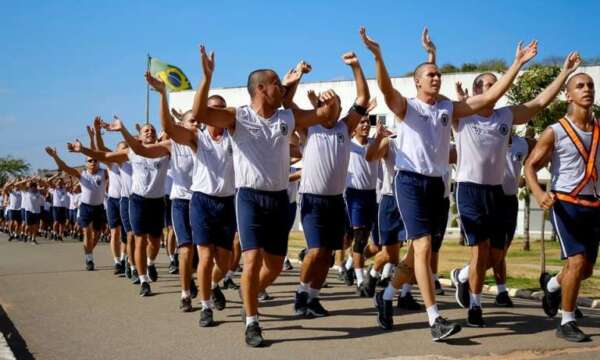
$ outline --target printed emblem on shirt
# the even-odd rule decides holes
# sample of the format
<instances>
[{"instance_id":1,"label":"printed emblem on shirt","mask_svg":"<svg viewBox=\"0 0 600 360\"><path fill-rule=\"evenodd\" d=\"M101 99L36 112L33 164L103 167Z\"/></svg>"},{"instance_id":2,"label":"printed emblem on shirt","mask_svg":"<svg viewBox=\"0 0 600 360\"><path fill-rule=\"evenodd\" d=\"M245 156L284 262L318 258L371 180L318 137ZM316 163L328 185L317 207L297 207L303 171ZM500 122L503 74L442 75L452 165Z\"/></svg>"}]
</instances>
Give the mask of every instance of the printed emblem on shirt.
<instances>
[{"instance_id":1,"label":"printed emblem on shirt","mask_svg":"<svg viewBox=\"0 0 600 360\"><path fill-rule=\"evenodd\" d=\"M340 143L344 143L345 142L345 138L343 133L339 132L336 133L337 138Z\"/></svg>"},{"instance_id":2,"label":"printed emblem on shirt","mask_svg":"<svg viewBox=\"0 0 600 360\"><path fill-rule=\"evenodd\" d=\"M447 126L448 124L449 118L448 114L444 112L443 114L442 112L441 118L441 122L443 126Z\"/></svg>"},{"instance_id":3,"label":"printed emblem on shirt","mask_svg":"<svg viewBox=\"0 0 600 360\"><path fill-rule=\"evenodd\" d=\"M288 127L286 123L282 122L280 124L280 130L282 135L287 136L288 134Z\"/></svg>"},{"instance_id":4,"label":"printed emblem on shirt","mask_svg":"<svg viewBox=\"0 0 600 360\"><path fill-rule=\"evenodd\" d=\"M500 125L499 130L499 131L502 136L506 136L508 133L508 125L504 123Z\"/></svg>"}]
</instances>

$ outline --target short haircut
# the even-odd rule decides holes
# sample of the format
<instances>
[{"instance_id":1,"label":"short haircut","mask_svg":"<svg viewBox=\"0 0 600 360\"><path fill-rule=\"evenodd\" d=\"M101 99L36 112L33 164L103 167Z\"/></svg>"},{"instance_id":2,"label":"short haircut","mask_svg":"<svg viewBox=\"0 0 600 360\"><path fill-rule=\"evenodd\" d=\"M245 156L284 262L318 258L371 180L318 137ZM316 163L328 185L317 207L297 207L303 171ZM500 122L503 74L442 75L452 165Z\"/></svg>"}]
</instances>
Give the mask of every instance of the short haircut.
<instances>
[{"instance_id":1,"label":"short haircut","mask_svg":"<svg viewBox=\"0 0 600 360\"><path fill-rule=\"evenodd\" d=\"M419 77L421 74L423 67L430 65L437 66L435 63L429 62L423 62L416 66L415 70L414 71L413 76L415 79Z\"/></svg>"},{"instance_id":2,"label":"short haircut","mask_svg":"<svg viewBox=\"0 0 600 360\"><path fill-rule=\"evenodd\" d=\"M221 95L215 94L208 97L207 101L211 101L211 100L215 101L219 101L226 105L226 101Z\"/></svg>"},{"instance_id":3,"label":"short haircut","mask_svg":"<svg viewBox=\"0 0 600 360\"><path fill-rule=\"evenodd\" d=\"M263 83L268 75L269 74L275 74L274 70L268 69L259 69L251 72L248 77L247 85L247 89L251 97L254 97L256 88L258 85Z\"/></svg>"},{"instance_id":4,"label":"short haircut","mask_svg":"<svg viewBox=\"0 0 600 360\"><path fill-rule=\"evenodd\" d=\"M473 92L476 87L482 81L483 77L487 76L491 76L492 77L497 81L497 77L494 73L490 72L486 72L479 74L473 81L472 86Z\"/></svg>"},{"instance_id":5,"label":"short haircut","mask_svg":"<svg viewBox=\"0 0 600 360\"><path fill-rule=\"evenodd\" d=\"M577 77L585 76L592 80L593 82L593 78L588 74L583 72L579 72L571 76L566 82L566 84L565 89L568 90L570 85L573 82L571 81Z\"/></svg>"}]
</instances>

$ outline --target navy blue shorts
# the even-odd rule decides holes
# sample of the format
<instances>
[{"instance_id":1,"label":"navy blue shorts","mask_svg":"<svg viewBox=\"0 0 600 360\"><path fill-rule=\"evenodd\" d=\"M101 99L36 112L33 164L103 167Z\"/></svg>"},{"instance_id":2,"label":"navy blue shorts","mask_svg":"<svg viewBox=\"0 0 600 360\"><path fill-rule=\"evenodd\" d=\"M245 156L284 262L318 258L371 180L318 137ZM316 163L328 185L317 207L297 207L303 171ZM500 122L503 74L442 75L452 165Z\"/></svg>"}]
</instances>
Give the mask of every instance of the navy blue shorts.
<instances>
[{"instance_id":1,"label":"navy blue shorts","mask_svg":"<svg viewBox=\"0 0 600 360\"><path fill-rule=\"evenodd\" d=\"M254 249L262 249L266 252L273 255L284 256L287 254L288 237L289 205L288 195L286 190L278 191L264 191L247 188L240 188L237 192L235 201L238 229L242 251Z\"/></svg>"},{"instance_id":2,"label":"navy blue shorts","mask_svg":"<svg viewBox=\"0 0 600 360\"><path fill-rule=\"evenodd\" d=\"M64 224L66 222L67 216L67 210L69 210L65 207L54 207L52 208L53 212L53 216L54 222L56 222L60 224Z\"/></svg>"},{"instance_id":3,"label":"navy blue shorts","mask_svg":"<svg viewBox=\"0 0 600 360\"><path fill-rule=\"evenodd\" d=\"M516 229L517 225L518 211L519 206L518 199L517 195L505 195L504 200L502 206L503 210L502 215L503 225L505 237L508 245L512 242Z\"/></svg>"},{"instance_id":4,"label":"navy blue shorts","mask_svg":"<svg viewBox=\"0 0 600 360\"><path fill-rule=\"evenodd\" d=\"M343 239L346 232L345 218L347 218L344 199L342 195L335 195L329 196L325 195L305 194L301 196L301 220L308 248L326 248L332 250L337 250L342 249Z\"/></svg>"},{"instance_id":5,"label":"navy blue shorts","mask_svg":"<svg viewBox=\"0 0 600 360\"><path fill-rule=\"evenodd\" d=\"M432 253L438 253L442 245L446 230L449 217L450 205L450 201L449 197L445 197L443 201L442 207L441 220L438 224L439 226L436 230L432 236Z\"/></svg>"},{"instance_id":6,"label":"navy blue shorts","mask_svg":"<svg viewBox=\"0 0 600 360\"><path fill-rule=\"evenodd\" d=\"M383 195L380 201L378 211L378 223L380 242L382 246L389 246L397 244L406 240L406 234L403 222L402 222L394 196L388 195Z\"/></svg>"},{"instance_id":7,"label":"navy blue shorts","mask_svg":"<svg viewBox=\"0 0 600 360\"><path fill-rule=\"evenodd\" d=\"M20 211L20 220L21 222L25 222L26 220L26 210L23 208L22 208L18 211Z\"/></svg>"},{"instance_id":8,"label":"navy blue shorts","mask_svg":"<svg viewBox=\"0 0 600 360\"><path fill-rule=\"evenodd\" d=\"M77 209L69 209L68 212L68 219L70 223L75 224L77 221Z\"/></svg>"},{"instance_id":9,"label":"navy blue shorts","mask_svg":"<svg viewBox=\"0 0 600 360\"><path fill-rule=\"evenodd\" d=\"M129 198L129 217L133 233L138 236L143 235L149 235L153 237L160 237L163 231L164 225L165 202L163 197L157 198L145 198L136 194L132 194Z\"/></svg>"},{"instance_id":10,"label":"navy blue shorts","mask_svg":"<svg viewBox=\"0 0 600 360\"><path fill-rule=\"evenodd\" d=\"M441 177L432 177L412 172L404 171L397 171L394 182L396 199L402 221L405 228L407 240L414 240L428 235L433 236L438 230L445 216L443 209L445 186Z\"/></svg>"},{"instance_id":11,"label":"navy blue shorts","mask_svg":"<svg viewBox=\"0 0 600 360\"><path fill-rule=\"evenodd\" d=\"M193 243L198 246L208 246L212 245L229 250L232 249L235 232L236 213L235 211L234 196L221 197L208 195L200 192L193 192L190 208L190 215ZM283 223L284 227L288 223Z\"/></svg>"},{"instance_id":12,"label":"navy blue shorts","mask_svg":"<svg viewBox=\"0 0 600 360\"><path fill-rule=\"evenodd\" d=\"M26 224L30 226L32 225L39 224L40 218L41 218L41 214L39 213L35 213L28 211L26 211Z\"/></svg>"},{"instance_id":13,"label":"navy blue shorts","mask_svg":"<svg viewBox=\"0 0 600 360\"><path fill-rule=\"evenodd\" d=\"M132 232L132 229L129 217L129 197L121 197L120 200L120 213L121 221L123 228L124 232L129 233L127 232Z\"/></svg>"},{"instance_id":14,"label":"navy blue shorts","mask_svg":"<svg viewBox=\"0 0 600 360\"><path fill-rule=\"evenodd\" d=\"M596 208L586 207L558 200L554 204L551 213L551 221L556 231L560 241L561 249L561 260L579 254L583 254L590 263L595 264L598 253L598 249L600 242L600 208Z\"/></svg>"},{"instance_id":15,"label":"navy blue shorts","mask_svg":"<svg viewBox=\"0 0 600 360\"><path fill-rule=\"evenodd\" d=\"M113 229L121 226L120 209L120 199L116 198L108 197L107 202L107 206L106 210L109 229Z\"/></svg>"},{"instance_id":16,"label":"navy blue shorts","mask_svg":"<svg viewBox=\"0 0 600 360\"><path fill-rule=\"evenodd\" d=\"M173 227L177 243L179 247L185 245L192 245L192 230L190 220L190 200L182 199L173 199L171 202L171 214Z\"/></svg>"},{"instance_id":17,"label":"navy blue shorts","mask_svg":"<svg viewBox=\"0 0 600 360\"><path fill-rule=\"evenodd\" d=\"M371 230L376 220L377 211L376 192L375 190L360 190L351 188L347 188L345 192L345 199L347 204L350 222L352 227L355 228L361 227Z\"/></svg>"},{"instance_id":18,"label":"navy blue shorts","mask_svg":"<svg viewBox=\"0 0 600 360\"><path fill-rule=\"evenodd\" d=\"M496 249L504 249L506 244L505 234L503 229L502 210L504 195L501 185L484 185L467 182L459 182L456 188L456 199L458 212L465 239L465 244L469 246L474 246L480 242L490 239L490 245Z\"/></svg>"},{"instance_id":19,"label":"navy blue shorts","mask_svg":"<svg viewBox=\"0 0 600 360\"><path fill-rule=\"evenodd\" d=\"M8 218L10 221L14 221L21 222L21 211L19 210L9 210L8 213Z\"/></svg>"},{"instance_id":20,"label":"navy blue shorts","mask_svg":"<svg viewBox=\"0 0 600 360\"><path fill-rule=\"evenodd\" d=\"M106 223L105 210L103 205L98 205L94 206L83 203L81 203L79 208L79 212L78 223L81 228L85 228L91 224L92 224L94 230L101 230Z\"/></svg>"},{"instance_id":21,"label":"navy blue shorts","mask_svg":"<svg viewBox=\"0 0 600 360\"><path fill-rule=\"evenodd\" d=\"M168 195L166 195L165 198L165 217L164 224L165 222L165 227L171 227L173 226L172 219L172 213L171 215L172 207L172 201Z\"/></svg>"},{"instance_id":22,"label":"navy blue shorts","mask_svg":"<svg viewBox=\"0 0 600 360\"><path fill-rule=\"evenodd\" d=\"M4 208L0 208L0 220L4 220L5 218L5 210Z\"/></svg>"},{"instance_id":23,"label":"navy blue shorts","mask_svg":"<svg viewBox=\"0 0 600 360\"><path fill-rule=\"evenodd\" d=\"M288 229L288 233L291 232L292 229L294 225L296 217L298 205L297 202L294 202L289 204L289 210Z\"/></svg>"}]
</instances>

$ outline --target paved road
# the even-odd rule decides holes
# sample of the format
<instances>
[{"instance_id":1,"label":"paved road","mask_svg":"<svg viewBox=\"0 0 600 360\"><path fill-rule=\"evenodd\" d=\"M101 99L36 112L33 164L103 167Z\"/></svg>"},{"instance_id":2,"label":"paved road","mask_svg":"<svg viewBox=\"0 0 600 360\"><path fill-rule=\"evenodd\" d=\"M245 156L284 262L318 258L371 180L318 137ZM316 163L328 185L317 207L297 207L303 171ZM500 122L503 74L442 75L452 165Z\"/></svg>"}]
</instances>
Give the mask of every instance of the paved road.
<instances>
[{"instance_id":1,"label":"paved road","mask_svg":"<svg viewBox=\"0 0 600 360\"><path fill-rule=\"evenodd\" d=\"M539 304L530 301L516 300L518 307L509 310L494 307L492 298L484 296L484 311L488 325L485 329L466 329L444 343L432 343L424 313L397 312L394 331L384 332L377 327L371 300L357 298L351 289L330 277L331 288L324 290L323 303L333 314L328 318L300 320L291 315L292 299L298 276L297 270L286 272L269 291L275 298L263 307L261 321L269 347L261 349L246 348L243 341L243 329L239 318L240 302L236 291L227 290L228 306L224 311L214 313L219 326L208 329L198 328L199 311L185 314L178 311L179 290L177 277L166 274L165 255L159 256L159 281L152 285L155 296L144 298L137 296L138 288L111 274L109 248L101 243L96 252L97 272L84 272L80 242L55 243L43 241L37 246L11 242L2 233L0 242L0 329L16 352L17 358L56 359L277 359L319 359L323 358L360 359L410 359L414 358L445 359L470 357L497 358L499 354L507 354L512 358L558 358L587 359L600 358L600 311L584 310L587 318L580 322L584 330L593 336L593 342L575 345L558 339L553 334L556 321L545 318ZM440 297L440 307L446 318L464 320L465 310L457 308L451 295Z\"/></svg>"}]
</instances>

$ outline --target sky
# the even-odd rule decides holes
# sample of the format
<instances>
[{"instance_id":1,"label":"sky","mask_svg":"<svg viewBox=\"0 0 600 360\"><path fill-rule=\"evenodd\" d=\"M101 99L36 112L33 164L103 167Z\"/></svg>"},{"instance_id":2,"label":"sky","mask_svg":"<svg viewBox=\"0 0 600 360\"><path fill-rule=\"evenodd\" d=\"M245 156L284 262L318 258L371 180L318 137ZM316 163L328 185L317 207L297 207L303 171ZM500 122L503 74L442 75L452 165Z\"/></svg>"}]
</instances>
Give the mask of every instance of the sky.
<instances>
[{"instance_id":1,"label":"sky","mask_svg":"<svg viewBox=\"0 0 600 360\"><path fill-rule=\"evenodd\" d=\"M372 57L359 40L358 28L366 25L368 34L381 44L383 55L391 75L403 75L425 59L419 36L426 25L438 49L438 63L460 64L499 57L511 63L517 41L539 40L538 60L553 56L565 56L569 51L577 50L585 57L600 57L598 42L600 29L594 16L600 9L600 2L591 0L569 1L381 1L210 1L94 1L30 0L4 2L0 14L0 157L8 155L26 160L33 168L54 168L54 164L43 150L46 145L54 146L69 164L78 165L84 162L80 155L67 153L65 143L76 138L86 139L85 125L90 123L96 114L108 120L117 113L130 128L145 117L146 84L143 75L148 54L180 67L188 77L195 89L201 78L198 45L203 44L216 53L216 68L212 84L216 87L244 86L249 72L257 68L273 68L281 74L303 59L311 63L314 70L303 80L318 81L350 78L339 56L346 51L356 52L368 77L375 77ZM157 125L158 96L151 93L150 119ZM121 139L115 133L105 136L109 147Z\"/></svg>"}]
</instances>

